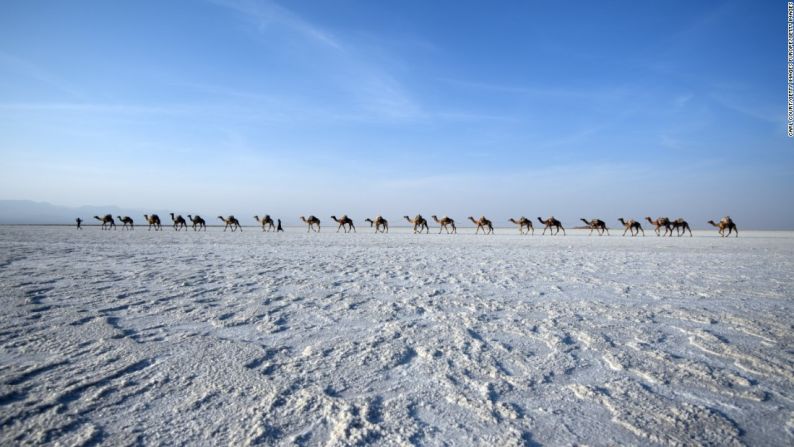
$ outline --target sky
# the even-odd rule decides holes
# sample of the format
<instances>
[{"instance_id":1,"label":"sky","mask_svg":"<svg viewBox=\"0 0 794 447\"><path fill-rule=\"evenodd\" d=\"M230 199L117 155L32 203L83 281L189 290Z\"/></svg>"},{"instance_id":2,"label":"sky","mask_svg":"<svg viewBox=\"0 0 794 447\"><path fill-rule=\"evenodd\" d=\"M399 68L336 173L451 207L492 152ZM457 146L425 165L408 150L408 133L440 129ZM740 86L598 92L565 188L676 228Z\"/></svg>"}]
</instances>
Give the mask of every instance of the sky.
<instances>
[{"instance_id":1,"label":"sky","mask_svg":"<svg viewBox=\"0 0 794 447\"><path fill-rule=\"evenodd\" d=\"M545 1L260 1L256 0L84 1L0 1L0 199L27 199L67 206L104 205L205 214L271 214L292 223L301 215L347 214L358 220L380 214L395 221L405 215L489 216L500 225L509 217L553 215L572 224L580 217L616 222L617 217L669 216L687 218L695 228L727 214L745 228L794 228L794 140L786 136L786 1L557 2Z\"/></svg>"}]
</instances>

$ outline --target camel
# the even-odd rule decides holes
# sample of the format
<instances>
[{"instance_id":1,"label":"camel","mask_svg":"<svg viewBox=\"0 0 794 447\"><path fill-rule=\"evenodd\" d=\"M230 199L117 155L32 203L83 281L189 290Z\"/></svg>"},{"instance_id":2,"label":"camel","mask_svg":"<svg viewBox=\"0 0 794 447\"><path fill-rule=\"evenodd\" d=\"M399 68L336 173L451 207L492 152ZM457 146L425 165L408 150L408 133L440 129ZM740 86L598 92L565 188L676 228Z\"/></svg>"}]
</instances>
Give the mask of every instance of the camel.
<instances>
[{"instance_id":1,"label":"camel","mask_svg":"<svg viewBox=\"0 0 794 447\"><path fill-rule=\"evenodd\" d=\"M224 232L229 228L231 228L232 233L238 229L242 232L243 231L237 218L231 215L226 218L222 216L217 217L225 223Z\"/></svg>"},{"instance_id":2,"label":"camel","mask_svg":"<svg viewBox=\"0 0 794 447\"><path fill-rule=\"evenodd\" d=\"M738 229L736 225L729 216L725 216L720 220L719 225L711 220L707 222L713 226L717 227L719 229L718 231L721 237L728 237L732 232L736 233L735 237L738 237ZM725 229L729 230L727 234L725 234Z\"/></svg>"},{"instance_id":3,"label":"camel","mask_svg":"<svg viewBox=\"0 0 794 447\"><path fill-rule=\"evenodd\" d=\"M374 227L376 233L380 232L384 233L388 233L389 228L388 226L388 222L386 219L379 215L374 220L369 218L365 219L365 221L370 223L371 227Z\"/></svg>"},{"instance_id":4,"label":"camel","mask_svg":"<svg viewBox=\"0 0 794 447\"><path fill-rule=\"evenodd\" d=\"M587 225L590 230L589 236L593 234L591 233L595 230L597 231L599 236L603 235L605 231L608 236L609 232L605 222L599 219L592 219L590 222L582 218L581 220Z\"/></svg>"},{"instance_id":5,"label":"camel","mask_svg":"<svg viewBox=\"0 0 794 447\"><path fill-rule=\"evenodd\" d=\"M102 222L101 229L104 230L116 229L116 225L114 220L110 214L108 214L100 218L99 216L95 216L93 217L101 222Z\"/></svg>"},{"instance_id":6,"label":"camel","mask_svg":"<svg viewBox=\"0 0 794 447\"><path fill-rule=\"evenodd\" d=\"M319 232L320 232L320 219L312 215L311 214L308 218L308 219L303 216L300 217L301 220L308 225L308 229L307 232L314 230L313 226L316 225L317 229L314 231Z\"/></svg>"},{"instance_id":7,"label":"camel","mask_svg":"<svg viewBox=\"0 0 794 447\"><path fill-rule=\"evenodd\" d=\"M655 231L658 236L672 236L672 227L669 218L665 217L660 217L655 220L653 220L649 217L644 218L650 223L655 226ZM662 227L666 228L664 234L660 234L660 228Z\"/></svg>"},{"instance_id":8,"label":"camel","mask_svg":"<svg viewBox=\"0 0 794 447\"><path fill-rule=\"evenodd\" d=\"M452 233L455 234L457 233L455 224L454 220L447 216L441 217L440 221L436 215L431 215L432 219L438 224L440 225L440 229L439 234L444 230L446 230L447 234L450 234L449 227L452 226Z\"/></svg>"},{"instance_id":9,"label":"camel","mask_svg":"<svg viewBox=\"0 0 794 447\"><path fill-rule=\"evenodd\" d=\"M689 225L687 221L682 218L679 218L671 222L672 228L676 230L677 236L681 236L689 230L690 237L692 237L692 233Z\"/></svg>"},{"instance_id":10,"label":"camel","mask_svg":"<svg viewBox=\"0 0 794 447\"><path fill-rule=\"evenodd\" d=\"M134 230L134 223L132 218L128 216L120 217L122 216L117 216L120 222L124 223L123 224L122 230L126 229L133 230Z\"/></svg>"},{"instance_id":11,"label":"camel","mask_svg":"<svg viewBox=\"0 0 794 447\"><path fill-rule=\"evenodd\" d=\"M477 234L481 228L485 234L493 234L494 232L492 222L483 216L476 220L471 216L467 218L472 221L476 225L476 229L475 234ZM486 227L488 231L486 233Z\"/></svg>"},{"instance_id":12,"label":"camel","mask_svg":"<svg viewBox=\"0 0 794 447\"><path fill-rule=\"evenodd\" d=\"M343 232L348 233L352 229L353 232L357 232L356 231L355 227L351 218L350 219L347 215L343 215L337 219L336 216L331 216L331 219L338 223L338 227L337 232L341 229L346 230Z\"/></svg>"},{"instance_id":13,"label":"camel","mask_svg":"<svg viewBox=\"0 0 794 447\"><path fill-rule=\"evenodd\" d=\"M174 213L170 213L171 218L173 223L173 227L176 231L180 231L183 227L186 231L187 225L185 219L180 215L175 215Z\"/></svg>"},{"instance_id":14,"label":"camel","mask_svg":"<svg viewBox=\"0 0 794 447\"><path fill-rule=\"evenodd\" d=\"M414 234L417 233L417 228L420 234L424 229L429 235L429 227L425 218L422 217L421 214L418 214L412 219L407 216L403 216L407 221L413 225L413 230Z\"/></svg>"},{"instance_id":15,"label":"camel","mask_svg":"<svg viewBox=\"0 0 794 447\"><path fill-rule=\"evenodd\" d=\"M206 230L206 224L205 220L198 215L194 217L190 215L188 215L188 219L191 220L194 231L199 231L203 228L205 232Z\"/></svg>"},{"instance_id":16,"label":"camel","mask_svg":"<svg viewBox=\"0 0 794 447\"><path fill-rule=\"evenodd\" d=\"M255 215L254 217L256 221L260 223L263 231L267 231L274 230L275 228L274 222L270 216L266 214L262 219Z\"/></svg>"},{"instance_id":17,"label":"camel","mask_svg":"<svg viewBox=\"0 0 794 447\"><path fill-rule=\"evenodd\" d=\"M534 227L531 220L523 216L522 216L517 220L510 218L509 221L519 226L519 230L520 234L529 234L531 229L531 231L534 236ZM522 230L526 227L526 233Z\"/></svg>"},{"instance_id":18,"label":"camel","mask_svg":"<svg viewBox=\"0 0 794 447\"><path fill-rule=\"evenodd\" d=\"M162 230L161 225L161 221L158 215L153 213L150 217L150 215L144 215L145 220L148 222L149 226L149 230L151 230L153 226L155 230L155 231Z\"/></svg>"},{"instance_id":19,"label":"camel","mask_svg":"<svg viewBox=\"0 0 794 447\"><path fill-rule=\"evenodd\" d=\"M545 235L545 230L549 229L551 235L555 235L559 233L561 228L565 236L566 235L565 230L560 221L552 216L545 220L539 217L537 218L544 226L544 230L542 234ZM556 232L552 232L555 230L551 230L551 226L556 228Z\"/></svg>"},{"instance_id":20,"label":"camel","mask_svg":"<svg viewBox=\"0 0 794 447\"><path fill-rule=\"evenodd\" d=\"M623 225L625 229L623 235L624 237L627 232L631 231L631 236L637 236L641 231L644 237L645 236L644 231L642 228L640 223L636 221L631 219L626 222L622 217L617 220Z\"/></svg>"}]
</instances>

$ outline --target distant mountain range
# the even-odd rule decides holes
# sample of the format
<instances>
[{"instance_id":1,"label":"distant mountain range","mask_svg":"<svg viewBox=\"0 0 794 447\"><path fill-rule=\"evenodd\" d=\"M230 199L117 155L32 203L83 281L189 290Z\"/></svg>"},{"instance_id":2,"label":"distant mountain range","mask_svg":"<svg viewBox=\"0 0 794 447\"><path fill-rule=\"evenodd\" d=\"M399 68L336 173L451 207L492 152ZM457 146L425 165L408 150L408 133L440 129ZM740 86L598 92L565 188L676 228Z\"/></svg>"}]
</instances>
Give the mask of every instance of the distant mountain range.
<instances>
[{"instance_id":1,"label":"distant mountain range","mask_svg":"<svg viewBox=\"0 0 794 447\"><path fill-rule=\"evenodd\" d=\"M102 216L109 213L115 217L119 215L123 216L128 215L137 222L144 223L143 214L156 213L162 217L168 216L168 212L160 210L142 210L122 208L112 205L98 206L67 207L55 205L45 202L38 202L26 200L0 200L0 224L73 224L78 216L88 224L95 223L93 216L97 215Z\"/></svg>"}]
</instances>

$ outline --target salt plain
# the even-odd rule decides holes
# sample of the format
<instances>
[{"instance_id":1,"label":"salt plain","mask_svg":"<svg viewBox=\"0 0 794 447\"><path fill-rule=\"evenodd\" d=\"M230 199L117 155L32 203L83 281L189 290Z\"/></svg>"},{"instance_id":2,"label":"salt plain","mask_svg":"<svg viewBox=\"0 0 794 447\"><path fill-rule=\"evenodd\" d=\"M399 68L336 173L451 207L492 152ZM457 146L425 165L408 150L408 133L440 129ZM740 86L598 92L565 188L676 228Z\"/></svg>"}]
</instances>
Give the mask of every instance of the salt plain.
<instances>
[{"instance_id":1,"label":"salt plain","mask_svg":"<svg viewBox=\"0 0 794 447\"><path fill-rule=\"evenodd\" d=\"M742 232L739 239L720 239L713 230L681 238L596 237L577 230L564 237L519 236L516 229L497 229L497 236L414 234L403 228L384 236L362 227L357 234L309 233L298 227L279 235L250 228L234 233L211 227L206 233L88 228L0 226L0 444L125 445L249 445L794 445L794 232Z\"/></svg>"}]
</instances>

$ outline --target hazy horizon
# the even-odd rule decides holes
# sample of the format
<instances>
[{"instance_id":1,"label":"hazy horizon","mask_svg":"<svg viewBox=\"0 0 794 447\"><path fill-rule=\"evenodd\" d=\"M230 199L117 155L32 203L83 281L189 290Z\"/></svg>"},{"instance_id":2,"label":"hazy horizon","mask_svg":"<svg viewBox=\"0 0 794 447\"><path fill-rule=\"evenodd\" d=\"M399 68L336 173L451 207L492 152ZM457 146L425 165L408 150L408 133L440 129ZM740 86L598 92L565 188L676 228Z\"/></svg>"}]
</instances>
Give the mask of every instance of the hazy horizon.
<instances>
[{"instance_id":1,"label":"hazy horizon","mask_svg":"<svg viewBox=\"0 0 794 447\"><path fill-rule=\"evenodd\" d=\"M786 135L786 2L701 2L578 4L507 2L495 6L471 2L291 2L214 0L197 2L6 2L0 5L0 154L0 199L42 201L66 207L106 204L137 210L169 210L206 216L270 214L291 223L299 215L372 217L439 214L462 221L469 215L493 218L555 216L567 222L599 217L614 225L616 217L681 216L700 229L708 219L731 215L741 228L776 229L794 228L794 209L786 205L794 188L792 142Z\"/></svg>"}]
</instances>

